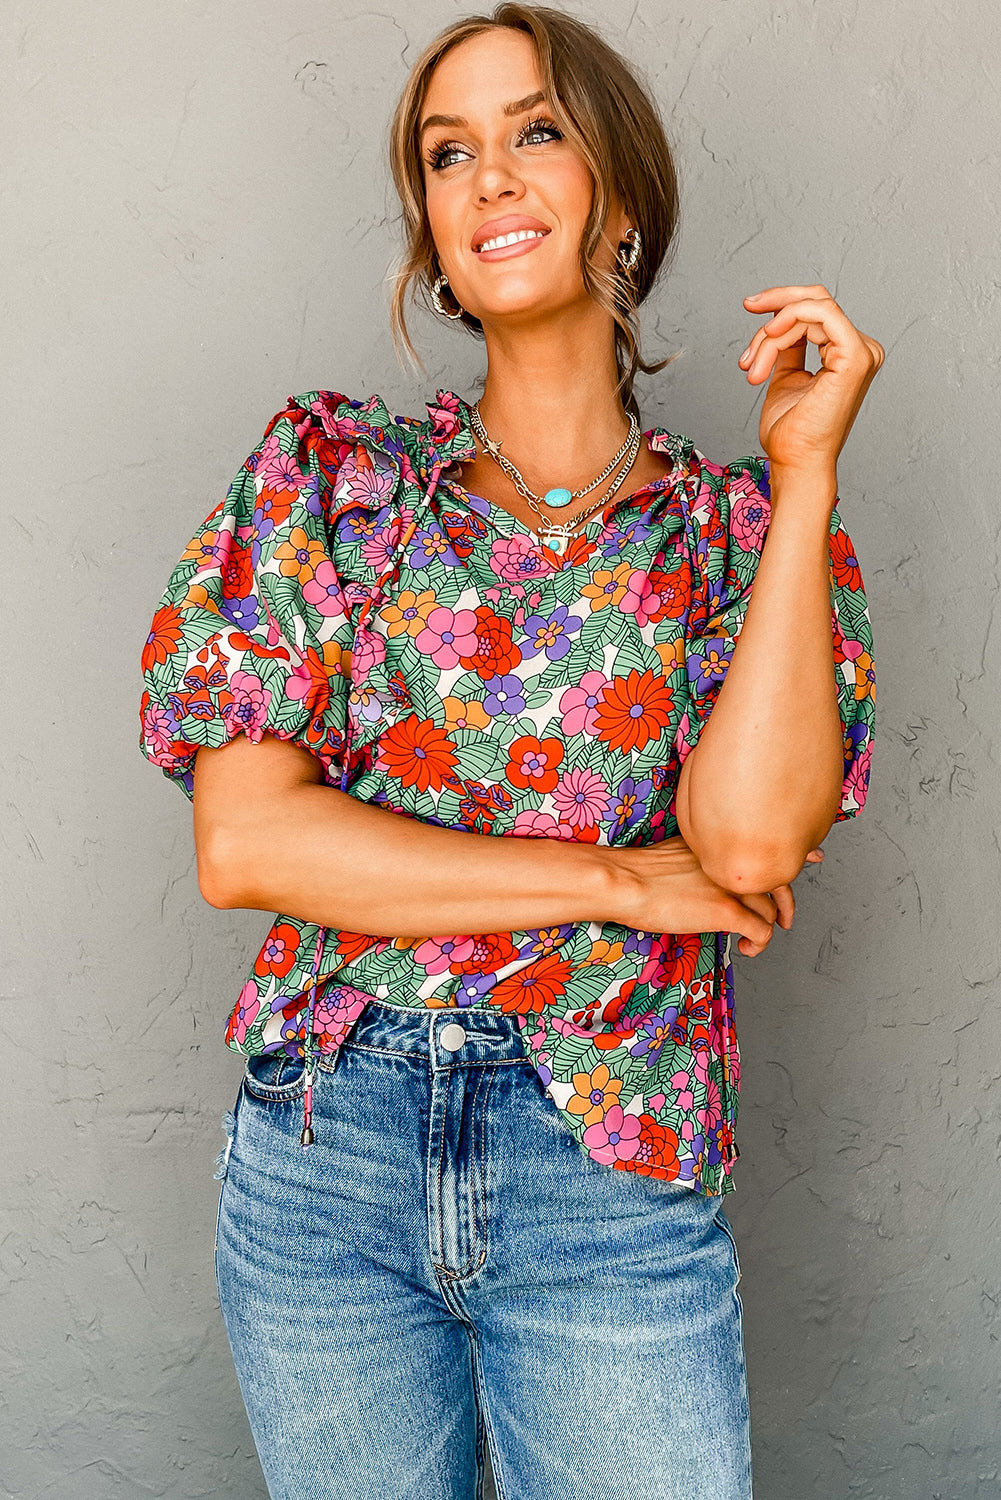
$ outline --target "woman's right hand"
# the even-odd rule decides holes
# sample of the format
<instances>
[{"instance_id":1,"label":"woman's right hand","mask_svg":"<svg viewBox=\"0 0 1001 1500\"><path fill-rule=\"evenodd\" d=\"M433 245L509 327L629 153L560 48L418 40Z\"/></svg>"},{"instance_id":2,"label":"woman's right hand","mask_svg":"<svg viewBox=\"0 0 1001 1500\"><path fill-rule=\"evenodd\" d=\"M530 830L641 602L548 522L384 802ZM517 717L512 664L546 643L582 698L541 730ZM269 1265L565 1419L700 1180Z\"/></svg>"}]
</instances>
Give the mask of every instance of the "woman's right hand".
<instances>
[{"instance_id":1,"label":"woman's right hand","mask_svg":"<svg viewBox=\"0 0 1001 1500\"><path fill-rule=\"evenodd\" d=\"M725 931L739 934L737 949L744 956L758 956L770 943L775 923L787 930L791 927L796 906L791 885L786 883L769 893L737 895L718 886L704 872L695 854L680 835L650 845L619 847L612 851L615 863L632 878L627 911L616 913L615 919L640 931L702 932ZM824 858L823 848L816 848L806 855L806 863L816 863Z\"/></svg>"}]
</instances>

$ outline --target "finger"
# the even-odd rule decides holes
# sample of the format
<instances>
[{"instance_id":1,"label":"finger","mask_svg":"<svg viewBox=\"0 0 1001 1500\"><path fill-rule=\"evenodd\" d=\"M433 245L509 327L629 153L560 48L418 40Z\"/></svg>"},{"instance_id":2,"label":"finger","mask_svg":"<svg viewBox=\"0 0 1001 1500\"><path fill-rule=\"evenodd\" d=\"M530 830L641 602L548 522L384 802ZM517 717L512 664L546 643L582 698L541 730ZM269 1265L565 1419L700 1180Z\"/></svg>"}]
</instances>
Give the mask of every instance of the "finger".
<instances>
[{"instance_id":1,"label":"finger","mask_svg":"<svg viewBox=\"0 0 1001 1500\"><path fill-rule=\"evenodd\" d=\"M791 885L785 884L772 891L777 910L777 922L783 929L788 930L792 926L795 910L795 901Z\"/></svg>"},{"instance_id":2,"label":"finger","mask_svg":"<svg viewBox=\"0 0 1001 1500\"><path fill-rule=\"evenodd\" d=\"M864 362L867 368L873 368L873 357L858 331L832 299L823 302L808 300L792 303L775 314L771 320L758 331L748 348L753 351L740 361L750 379L762 378L778 363L780 351L791 351L782 361L784 369L804 369L808 342L818 346L824 366L830 369L833 355L842 363Z\"/></svg>"},{"instance_id":3,"label":"finger","mask_svg":"<svg viewBox=\"0 0 1001 1500\"><path fill-rule=\"evenodd\" d=\"M763 310L781 306L794 298L818 297L822 298L831 296L829 289L819 283L808 286L780 286L763 289L744 298L745 302Z\"/></svg>"}]
</instances>

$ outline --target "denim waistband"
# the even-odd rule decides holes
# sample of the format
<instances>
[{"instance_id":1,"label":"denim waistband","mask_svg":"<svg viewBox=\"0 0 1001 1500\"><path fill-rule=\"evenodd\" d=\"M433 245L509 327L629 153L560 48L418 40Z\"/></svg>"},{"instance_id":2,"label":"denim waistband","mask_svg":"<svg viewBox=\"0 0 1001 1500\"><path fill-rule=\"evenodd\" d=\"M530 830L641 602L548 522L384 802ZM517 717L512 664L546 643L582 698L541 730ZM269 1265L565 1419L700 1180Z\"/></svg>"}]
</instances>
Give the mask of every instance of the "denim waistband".
<instances>
[{"instance_id":1,"label":"denim waistband","mask_svg":"<svg viewBox=\"0 0 1001 1500\"><path fill-rule=\"evenodd\" d=\"M530 1062L522 1041L519 1017L494 1010L453 1008L433 1009L396 1006L387 1001L373 999L365 1006L341 1047L354 1047L420 1059L434 1069L483 1063ZM333 1071L338 1054L329 1057L320 1054L320 1070Z\"/></svg>"}]
</instances>

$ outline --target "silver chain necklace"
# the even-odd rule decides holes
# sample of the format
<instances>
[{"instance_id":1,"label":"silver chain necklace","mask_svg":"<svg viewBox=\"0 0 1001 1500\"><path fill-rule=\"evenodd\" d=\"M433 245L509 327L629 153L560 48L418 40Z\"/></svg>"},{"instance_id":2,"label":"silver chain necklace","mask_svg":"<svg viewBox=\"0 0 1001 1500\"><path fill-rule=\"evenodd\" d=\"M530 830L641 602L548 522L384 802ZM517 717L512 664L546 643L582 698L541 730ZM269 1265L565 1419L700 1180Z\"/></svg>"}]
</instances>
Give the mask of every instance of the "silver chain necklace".
<instances>
[{"instance_id":1,"label":"silver chain necklace","mask_svg":"<svg viewBox=\"0 0 1001 1500\"><path fill-rule=\"evenodd\" d=\"M601 473L582 489L572 492L563 487L551 488L541 499L541 503L560 508L589 493L600 484L622 464L621 469L597 502L580 513L571 521L563 523L553 522L541 508L540 498L531 491L520 472L512 462L500 454L499 449L503 440L491 440L482 421L477 403L470 408L472 429L480 439L486 452L508 475L515 487L543 522L542 527L534 528L541 541L559 553L570 539L581 531L588 520L609 501L631 468L639 450L642 434L635 417L630 413L627 437L619 451Z\"/></svg>"}]
</instances>

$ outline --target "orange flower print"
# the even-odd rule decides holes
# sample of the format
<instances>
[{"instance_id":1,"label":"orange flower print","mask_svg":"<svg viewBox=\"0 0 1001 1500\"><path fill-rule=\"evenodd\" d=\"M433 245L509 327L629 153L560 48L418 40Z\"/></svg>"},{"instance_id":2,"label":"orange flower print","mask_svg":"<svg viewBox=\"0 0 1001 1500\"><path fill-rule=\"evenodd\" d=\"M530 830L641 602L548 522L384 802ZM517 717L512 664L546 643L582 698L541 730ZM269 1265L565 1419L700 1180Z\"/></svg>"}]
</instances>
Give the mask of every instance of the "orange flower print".
<instances>
[{"instance_id":1,"label":"orange flower print","mask_svg":"<svg viewBox=\"0 0 1001 1500\"><path fill-rule=\"evenodd\" d=\"M293 578L304 584L314 577L317 566L329 556L321 543L308 535L302 527L294 527L290 530L288 539L275 549L274 556L279 564L279 570L283 576Z\"/></svg>"},{"instance_id":2,"label":"orange flower print","mask_svg":"<svg viewBox=\"0 0 1001 1500\"><path fill-rule=\"evenodd\" d=\"M547 1005L553 1005L563 997L572 971L572 966L569 961L559 959L556 955L551 955L534 962L498 984L489 994L489 1001L507 1013L528 1014L541 1011Z\"/></svg>"},{"instance_id":3,"label":"orange flower print","mask_svg":"<svg viewBox=\"0 0 1001 1500\"><path fill-rule=\"evenodd\" d=\"M166 605L158 608L153 617L149 634L141 655L141 663L143 671L149 670L154 664L161 664L167 661L169 656L176 653L183 636L183 626L180 612L173 605Z\"/></svg>"},{"instance_id":4,"label":"orange flower print","mask_svg":"<svg viewBox=\"0 0 1001 1500\"><path fill-rule=\"evenodd\" d=\"M445 728L450 733L457 729L472 728L484 730L490 726L491 718L480 701L475 699L467 701L453 696L447 696L441 700L445 713Z\"/></svg>"},{"instance_id":5,"label":"orange flower print","mask_svg":"<svg viewBox=\"0 0 1001 1500\"><path fill-rule=\"evenodd\" d=\"M254 966L254 972L263 977L274 975L279 978L284 978L292 969L295 964L301 941L301 935L297 927L290 923L278 921L273 925L266 938Z\"/></svg>"},{"instance_id":6,"label":"orange flower print","mask_svg":"<svg viewBox=\"0 0 1001 1500\"><path fill-rule=\"evenodd\" d=\"M548 738L541 740L534 736L521 736L513 741L508 750L509 757L506 772L508 782L521 790L532 790L543 793L553 790L559 781L559 766L564 758L564 745L559 738Z\"/></svg>"},{"instance_id":7,"label":"orange flower print","mask_svg":"<svg viewBox=\"0 0 1001 1500\"><path fill-rule=\"evenodd\" d=\"M452 775L458 756L457 749L445 731L437 727L432 719L420 719L417 714L411 714L386 730L379 743L378 766L400 781L403 786L415 787L424 793L430 789L441 790L445 777Z\"/></svg>"},{"instance_id":8,"label":"orange flower print","mask_svg":"<svg viewBox=\"0 0 1001 1500\"><path fill-rule=\"evenodd\" d=\"M197 559L198 569L217 568L222 564L232 542L232 532L225 530L216 531L203 529L192 538L181 557L182 562Z\"/></svg>"},{"instance_id":9,"label":"orange flower print","mask_svg":"<svg viewBox=\"0 0 1001 1500\"><path fill-rule=\"evenodd\" d=\"M643 748L651 738L658 736L669 724L674 706L674 693L662 677L651 668L642 673L635 669L625 677L614 677L602 690L596 716L596 732L599 738L609 744L611 748L627 752Z\"/></svg>"},{"instance_id":10,"label":"orange flower print","mask_svg":"<svg viewBox=\"0 0 1001 1500\"><path fill-rule=\"evenodd\" d=\"M569 1098L565 1107L570 1114L581 1118L586 1125L590 1125L602 1119L607 1109L613 1104L618 1104L623 1080L612 1076L607 1065L602 1062L588 1073L580 1072L573 1074L574 1094Z\"/></svg>"},{"instance_id":11,"label":"orange flower print","mask_svg":"<svg viewBox=\"0 0 1001 1500\"><path fill-rule=\"evenodd\" d=\"M378 611L379 617L387 623L387 636L393 638L405 633L415 638L425 627L428 615L438 604L437 594L432 590L426 590L416 593L412 590L406 589L400 591L395 600Z\"/></svg>"},{"instance_id":12,"label":"orange flower print","mask_svg":"<svg viewBox=\"0 0 1001 1500\"><path fill-rule=\"evenodd\" d=\"M611 605L618 605L629 588L631 576L634 570L633 564L627 561L619 564L614 571L598 569L592 575L592 581L584 586L581 591L582 596L590 600L590 607L593 612Z\"/></svg>"}]
</instances>

